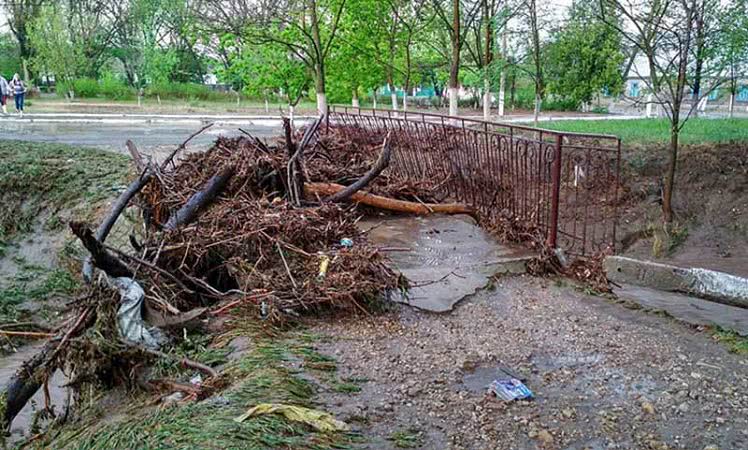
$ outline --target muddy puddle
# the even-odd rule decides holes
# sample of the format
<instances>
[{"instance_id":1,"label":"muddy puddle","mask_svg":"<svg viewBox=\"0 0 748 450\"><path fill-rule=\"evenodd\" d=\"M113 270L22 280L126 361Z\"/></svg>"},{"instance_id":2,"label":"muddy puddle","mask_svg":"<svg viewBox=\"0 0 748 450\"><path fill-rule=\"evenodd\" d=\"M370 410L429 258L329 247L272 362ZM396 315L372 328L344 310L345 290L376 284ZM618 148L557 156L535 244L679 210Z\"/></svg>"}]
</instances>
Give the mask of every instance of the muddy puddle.
<instances>
[{"instance_id":1,"label":"muddy puddle","mask_svg":"<svg viewBox=\"0 0 748 450\"><path fill-rule=\"evenodd\" d=\"M44 409L45 404L43 391L41 388L15 418L10 427L10 435L6 437L5 445L12 447L33 436L50 423L50 419L35 419L40 411ZM0 357L0 387L5 388L15 373L22 365L24 361L32 357L42 348L43 344L39 343L18 347L17 352L6 355ZM64 414L65 406L68 402L68 390L63 386L68 382L65 376L59 369L53 376L49 383L50 404L55 415Z\"/></svg>"},{"instance_id":2,"label":"muddy puddle","mask_svg":"<svg viewBox=\"0 0 748 450\"><path fill-rule=\"evenodd\" d=\"M404 217L370 218L359 223L361 229L366 230L368 238L379 247L384 248L393 267L410 281L408 296L397 301L432 312L448 312L461 300L487 285L491 277L499 273L524 271L524 261L533 255L525 250L502 244L476 225L473 219L467 216L451 216L433 215L422 217Z\"/></svg>"}]
</instances>

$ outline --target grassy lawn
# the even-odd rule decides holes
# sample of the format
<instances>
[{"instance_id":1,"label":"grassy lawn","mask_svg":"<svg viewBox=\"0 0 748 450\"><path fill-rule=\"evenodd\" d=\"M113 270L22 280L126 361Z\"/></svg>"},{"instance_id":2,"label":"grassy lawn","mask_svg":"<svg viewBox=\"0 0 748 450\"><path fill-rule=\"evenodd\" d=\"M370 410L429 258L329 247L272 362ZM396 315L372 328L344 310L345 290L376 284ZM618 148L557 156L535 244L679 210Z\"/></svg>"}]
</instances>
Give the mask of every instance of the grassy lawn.
<instances>
[{"instance_id":1,"label":"grassy lawn","mask_svg":"<svg viewBox=\"0 0 748 450\"><path fill-rule=\"evenodd\" d=\"M238 103L234 100L219 101L199 100L186 100L164 99L160 103L151 98L145 98L139 106L137 100L113 100L102 98L80 98L71 103L66 99L46 95L41 98L32 99L27 112L31 113L52 112L93 112L100 113L111 112L140 113L159 113L172 114L199 113L218 114L223 113L260 115L265 114L278 115L282 109L287 115L288 105L279 103L270 103L267 113L263 102L243 99ZM296 114L310 114L316 112L316 104L312 102L302 102L296 108Z\"/></svg>"},{"instance_id":2,"label":"grassy lawn","mask_svg":"<svg viewBox=\"0 0 748 450\"><path fill-rule=\"evenodd\" d=\"M670 141L669 122L665 119L637 119L633 120L576 120L543 122L540 126L548 129L584 133L612 134L620 137L624 143L660 143ZM748 140L748 119L690 119L686 124L681 134L681 143L722 142L740 140Z\"/></svg>"}]
</instances>

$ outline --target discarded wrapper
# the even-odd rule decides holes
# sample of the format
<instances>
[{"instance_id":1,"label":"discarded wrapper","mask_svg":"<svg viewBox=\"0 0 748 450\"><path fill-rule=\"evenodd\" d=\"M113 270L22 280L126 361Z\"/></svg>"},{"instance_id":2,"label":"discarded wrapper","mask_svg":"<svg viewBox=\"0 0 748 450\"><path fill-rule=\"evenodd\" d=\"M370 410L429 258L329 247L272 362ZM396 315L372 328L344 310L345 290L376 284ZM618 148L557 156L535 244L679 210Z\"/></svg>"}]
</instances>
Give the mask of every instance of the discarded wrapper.
<instances>
[{"instance_id":1,"label":"discarded wrapper","mask_svg":"<svg viewBox=\"0 0 748 450\"><path fill-rule=\"evenodd\" d=\"M534 395L530 389L526 385L516 378L506 378L504 379L497 379L492 382L490 386L490 392L497 396L499 398L506 401L512 401L520 399L533 399Z\"/></svg>"},{"instance_id":2,"label":"discarded wrapper","mask_svg":"<svg viewBox=\"0 0 748 450\"><path fill-rule=\"evenodd\" d=\"M348 238L342 238L340 242L340 244L342 247L349 248L353 247L354 244L352 239Z\"/></svg>"},{"instance_id":3,"label":"discarded wrapper","mask_svg":"<svg viewBox=\"0 0 748 450\"><path fill-rule=\"evenodd\" d=\"M317 275L318 280L321 280L325 278L329 265L330 261L330 257L322 255L321 259L318 277Z\"/></svg>"}]
</instances>

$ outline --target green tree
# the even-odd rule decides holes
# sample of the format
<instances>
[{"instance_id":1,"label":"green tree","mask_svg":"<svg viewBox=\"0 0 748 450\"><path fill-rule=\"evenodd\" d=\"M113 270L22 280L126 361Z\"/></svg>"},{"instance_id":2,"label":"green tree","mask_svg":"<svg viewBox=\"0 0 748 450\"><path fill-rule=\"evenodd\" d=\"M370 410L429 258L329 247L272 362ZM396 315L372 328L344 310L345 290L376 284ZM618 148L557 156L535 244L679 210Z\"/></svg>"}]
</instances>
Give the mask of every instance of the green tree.
<instances>
[{"instance_id":1,"label":"green tree","mask_svg":"<svg viewBox=\"0 0 748 450\"><path fill-rule=\"evenodd\" d=\"M292 116L294 109L307 92L311 79L308 67L294 55L288 51L285 46L277 44L265 44L256 46L246 46L243 50L231 63L229 67L230 73L222 73L223 78L240 79L244 87L243 91L249 95L267 97L270 92L282 96L287 104Z\"/></svg>"},{"instance_id":2,"label":"green tree","mask_svg":"<svg viewBox=\"0 0 748 450\"><path fill-rule=\"evenodd\" d=\"M569 19L563 27L556 32L546 50L547 74L548 91L558 97L574 100L577 105L589 104L603 89L612 94L620 93L623 83L621 68L625 60L620 35L612 28L599 19L593 5L577 2L572 6Z\"/></svg>"},{"instance_id":3,"label":"green tree","mask_svg":"<svg viewBox=\"0 0 748 450\"><path fill-rule=\"evenodd\" d=\"M86 59L83 52L83 48L75 43L71 30L62 10L48 4L42 8L38 16L33 20L28 29L28 36L29 42L34 51L34 55L31 60L32 66L38 73L53 73L57 83L71 81L81 75L83 70L86 66Z\"/></svg>"},{"instance_id":4,"label":"green tree","mask_svg":"<svg viewBox=\"0 0 748 450\"><path fill-rule=\"evenodd\" d=\"M29 62L33 54L33 47L30 42L29 30L30 26L38 16L43 5L50 0L13 0L2 2L2 6L8 19L8 24L11 31L16 38L18 45L19 55L21 59L23 68L26 69L25 62ZM24 73L24 77L28 80L28 73Z\"/></svg>"},{"instance_id":5,"label":"green tree","mask_svg":"<svg viewBox=\"0 0 748 450\"><path fill-rule=\"evenodd\" d=\"M729 106L729 114L731 118L734 114L735 100L738 93L740 80L745 78L748 74L748 2L744 0L733 0L727 7L721 18L721 28L725 31L721 35L722 41L718 44L719 53L718 57L727 68L727 86L730 93Z\"/></svg>"},{"instance_id":6,"label":"green tree","mask_svg":"<svg viewBox=\"0 0 748 450\"><path fill-rule=\"evenodd\" d=\"M14 73L21 73L23 68L18 44L14 37L8 33L2 33L0 36L0 72L6 79L10 79Z\"/></svg>"}]
</instances>

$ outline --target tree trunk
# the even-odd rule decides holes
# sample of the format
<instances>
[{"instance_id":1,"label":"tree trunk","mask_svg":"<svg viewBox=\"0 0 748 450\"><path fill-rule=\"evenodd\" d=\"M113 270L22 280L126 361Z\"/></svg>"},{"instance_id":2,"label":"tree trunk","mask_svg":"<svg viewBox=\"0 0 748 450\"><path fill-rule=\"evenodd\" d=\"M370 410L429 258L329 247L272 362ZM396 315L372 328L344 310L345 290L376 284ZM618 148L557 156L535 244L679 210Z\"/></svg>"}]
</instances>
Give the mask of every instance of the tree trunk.
<instances>
[{"instance_id":1,"label":"tree trunk","mask_svg":"<svg viewBox=\"0 0 748 450\"><path fill-rule=\"evenodd\" d=\"M703 66L705 57L704 15L705 15L706 1L701 1L700 9L697 13L696 24L696 41L695 64L695 68L692 101L697 105L693 110L693 116L698 117L699 112Z\"/></svg>"},{"instance_id":2,"label":"tree trunk","mask_svg":"<svg viewBox=\"0 0 748 450\"><path fill-rule=\"evenodd\" d=\"M489 69L492 62L494 49L493 40L493 33L491 12L489 7L488 0L483 0L484 21L486 26L485 33L485 47L484 82L483 117L486 121L490 120L490 112L492 97L491 90L491 86L489 74Z\"/></svg>"},{"instance_id":3,"label":"tree trunk","mask_svg":"<svg viewBox=\"0 0 748 450\"><path fill-rule=\"evenodd\" d=\"M513 111L515 106L516 88L516 76L512 76L511 80L510 91L510 104L512 108Z\"/></svg>"},{"instance_id":4,"label":"tree trunk","mask_svg":"<svg viewBox=\"0 0 748 450\"><path fill-rule=\"evenodd\" d=\"M732 93L730 94L729 105L729 118L733 118L734 117L734 113L735 97L734 93Z\"/></svg>"},{"instance_id":5,"label":"tree trunk","mask_svg":"<svg viewBox=\"0 0 748 450\"><path fill-rule=\"evenodd\" d=\"M358 96L357 89L353 89L352 94L352 106L356 108L360 108L360 104Z\"/></svg>"},{"instance_id":6,"label":"tree trunk","mask_svg":"<svg viewBox=\"0 0 748 450\"><path fill-rule=\"evenodd\" d=\"M542 99L540 94L536 93L535 97L534 110L534 124L537 125L539 120L539 116L541 109Z\"/></svg>"},{"instance_id":7,"label":"tree trunk","mask_svg":"<svg viewBox=\"0 0 748 450\"><path fill-rule=\"evenodd\" d=\"M543 68L541 58L541 53L536 0L531 0L529 9L531 30L531 36L533 48L533 55L535 70L535 102L534 121L537 126L542 101L544 97L544 89Z\"/></svg>"},{"instance_id":8,"label":"tree trunk","mask_svg":"<svg viewBox=\"0 0 748 450\"><path fill-rule=\"evenodd\" d=\"M390 92L392 109L396 111L398 108L398 103L397 94L395 90L395 87L391 85L390 88Z\"/></svg>"},{"instance_id":9,"label":"tree trunk","mask_svg":"<svg viewBox=\"0 0 748 450\"><path fill-rule=\"evenodd\" d=\"M452 46L452 58L450 70L449 91L449 116L458 116L458 100L459 78L460 56L461 43L460 40L460 1L453 0L453 19L451 40Z\"/></svg>"},{"instance_id":10,"label":"tree trunk","mask_svg":"<svg viewBox=\"0 0 748 450\"><path fill-rule=\"evenodd\" d=\"M502 56L504 60L500 77L499 98L498 102L499 116L504 117L505 99L506 69L507 59L507 44L506 27L505 23L504 28L502 35Z\"/></svg>"},{"instance_id":11,"label":"tree trunk","mask_svg":"<svg viewBox=\"0 0 748 450\"><path fill-rule=\"evenodd\" d=\"M375 88L373 91L373 108L376 109L377 109L377 93L378 89Z\"/></svg>"},{"instance_id":12,"label":"tree trunk","mask_svg":"<svg viewBox=\"0 0 748 450\"><path fill-rule=\"evenodd\" d=\"M671 223L674 217L672 205L672 201L678 151L679 141L679 131L676 125L671 128L670 152L663 192L663 200L662 204L663 212L663 218L666 223Z\"/></svg>"},{"instance_id":13,"label":"tree trunk","mask_svg":"<svg viewBox=\"0 0 748 450\"><path fill-rule=\"evenodd\" d=\"M403 102L403 111L407 111L408 107L407 101L408 95L408 93L407 88L404 93Z\"/></svg>"},{"instance_id":14,"label":"tree trunk","mask_svg":"<svg viewBox=\"0 0 748 450\"><path fill-rule=\"evenodd\" d=\"M315 0L309 0L308 5L310 17L312 36L312 40L316 51L312 53L316 55L314 62L315 74L315 83L318 113L321 115L327 115L327 103L325 77L325 72L322 40L321 40Z\"/></svg>"}]
</instances>

